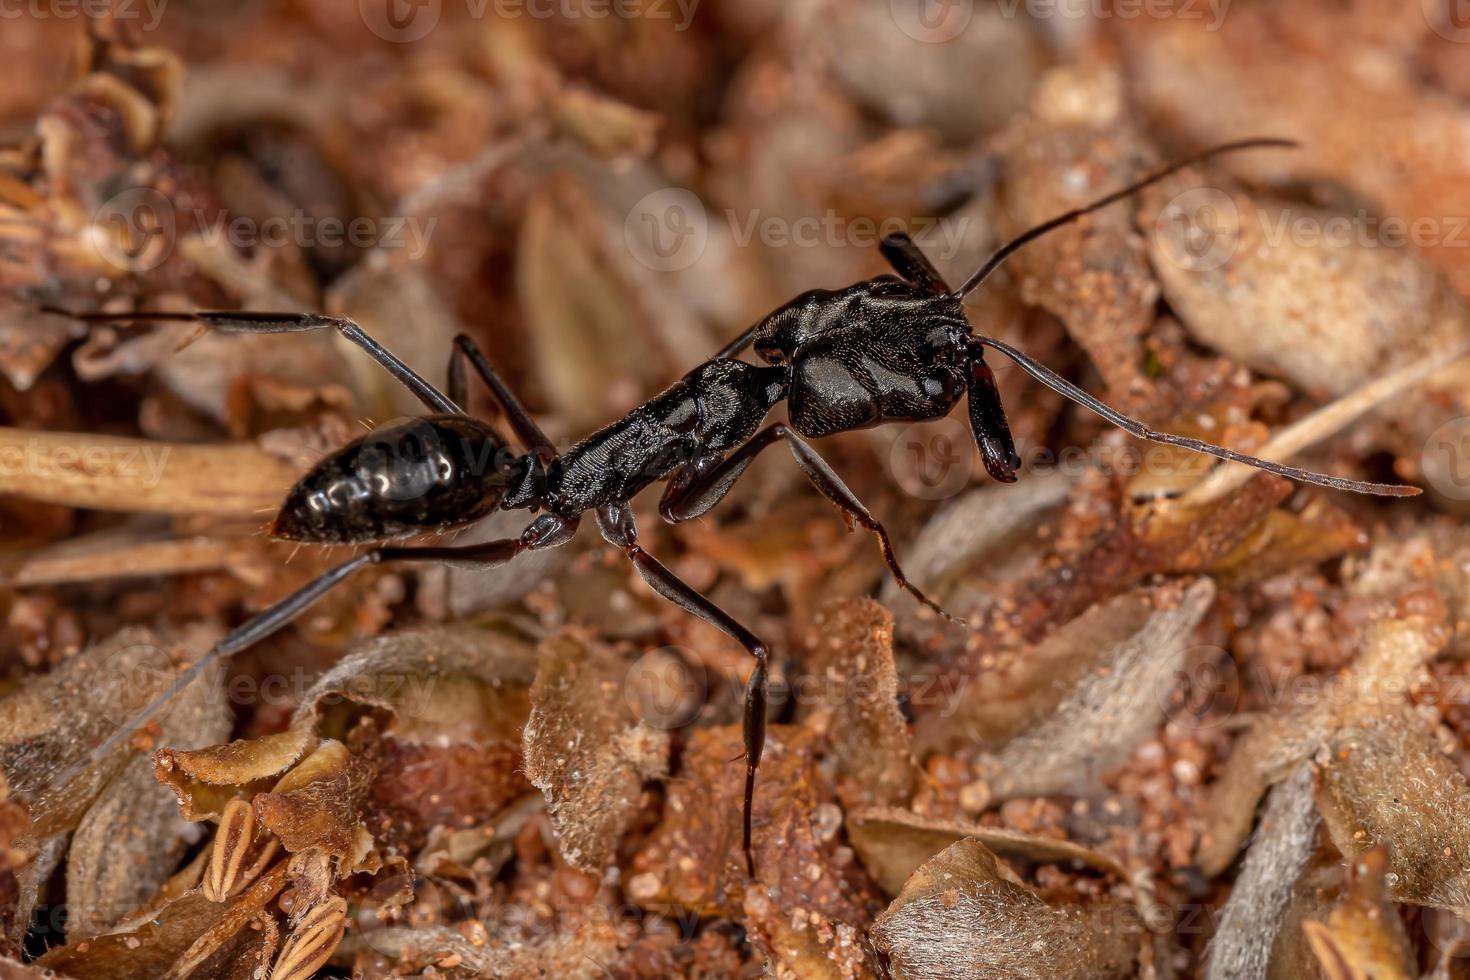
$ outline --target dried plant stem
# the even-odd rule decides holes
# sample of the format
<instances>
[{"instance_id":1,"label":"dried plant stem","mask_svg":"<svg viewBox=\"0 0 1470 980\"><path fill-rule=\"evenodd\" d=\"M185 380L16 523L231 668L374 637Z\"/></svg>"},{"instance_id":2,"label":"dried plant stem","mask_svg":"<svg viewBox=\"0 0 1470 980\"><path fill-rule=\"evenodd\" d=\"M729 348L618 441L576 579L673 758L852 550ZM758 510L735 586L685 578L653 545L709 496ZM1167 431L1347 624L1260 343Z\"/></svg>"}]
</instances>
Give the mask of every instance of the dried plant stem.
<instances>
[{"instance_id":1,"label":"dried plant stem","mask_svg":"<svg viewBox=\"0 0 1470 980\"><path fill-rule=\"evenodd\" d=\"M165 443L84 433L43 432L0 427L0 492L77 507L115 511L243 516L259 516L274 511L298 474L290 464L252 444L197 445Z\"/></svg>"},{"instance_id":2,"label":"dried plant stem","mask_svg":"<svg viewBox=\"0 0 1470 980\"><path fill-rule=\"evenodd\" d=\"M74 549L49 549L0 565L0 585L11 587L39 586L146 576L172 575L213 571L229 567L243 557L248 547L237 541L197 537L185 539L129 543L114 547L78 552Z\"/></svg>"},{"instance_id":3,"label":"dried plant stem","mask_svg":"<svg viewBox=\"0 0 1470 980\"><path fill-rule=\"evenodd\" d=\"M1306 448L1336 434L1361 416L1414 385L1463 361L1470 353L1470 343L1447 352L1436 352L1382 377L1334 401L1275 433L1255 454L1261 458L1277 462L1285 461ZM1217 500L1237 489L1259 471L1242 464L1228 463L1215 469L1204 479L1179 498L1178 503L1186 507L1200 507Z\"/></svg>"}]
</instances>

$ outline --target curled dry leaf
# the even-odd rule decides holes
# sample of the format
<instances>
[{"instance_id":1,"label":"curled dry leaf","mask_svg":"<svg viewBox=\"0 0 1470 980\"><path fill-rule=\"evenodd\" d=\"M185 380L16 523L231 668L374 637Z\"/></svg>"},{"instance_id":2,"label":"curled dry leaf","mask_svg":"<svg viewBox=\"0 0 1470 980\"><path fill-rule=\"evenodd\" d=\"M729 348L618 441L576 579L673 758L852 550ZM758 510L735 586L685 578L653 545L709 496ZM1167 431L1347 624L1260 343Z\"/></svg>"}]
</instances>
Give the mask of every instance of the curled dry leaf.
<instances>
[{"instance_id":1,"label":"curled dry leaf","mask_svg":"<svg viewBox=\"0 0 1470 980\"><path fill-rule=\"evenodd\" d=\"M1216 875L1230 864L1249 832L1259 798L1271 786L1335 737L1333 733L1397 711L1425 665L1445 645L1445 630L1420 616L1375 622L1365 632L1362 651L1349 668L1325 686L1322 696L1260 717L1236 744L1221 776L1213 788L1196 862L1207 876ZM1400 769L1397 776L1409 775Z\"/></svg>"},{"instance_id":2,"label":"curled dry leaf","mask_svg":"<svg viewBox=\"0 0 1470 980\"><path fill-rule=\"evenodd\" d=\"M1199 579L1187 586L1174 584L1152 593L1140 590L1093 607L1032 648L971 682L976 691L966 692L961 700L920 716L916 733L921 746L962 746L978 743L987 749L981 767L991 800L1077 789L1123 759L1163 719L1191 633L1207 612L1215 592L1209 579ZM959 724L951 712L957 707L963 714Z\"/></svg>"},{"instance_id":3,"label":"curled dry leaf","mask_svg":"<svg viewBox=\"0 0 1470 980\"><path fill-rule=\"evenodd\" d=\"M230 799L264 792L316 745L320 735L346 739L356 719L368 708L386 711L391 718L374 752L378 770L372 793L387 797L399 815L414 814L419 833L441 822L486 818L527 790L527 783L516 773L520 758L520 728L528 712L528 691L534 672L534 649L527 643L500 632L461 627L405 629L361 644L321 677L307 693L287 731L190 752L163 750L157 758L158 777L174 789L188 819L217 819Z\"/></svg>"},{"instance_id":4,"label":"curled dry leaf","mask_svg":"<svg viewBox=\"0 0 1470 980\"><path fill-rule=\"evenodd\" d=\"M1038 836L1006 828L991 827L930 817L897 808L881 807L853 812L846 823L849 838L869 873L888 896L896 896L914 871L936 854L962 839L971 838L977 840L1007 862L1023 866L1045 864L1086 867L1126 881L1129 877L1125 869L1109 856L1065 840Z\"/></svg>"},{"instance_id":5,"label":"curled dry leaf","mask_svg":"<svg viewBox=\"0 0 1470 980\"><path fill-rule=\"evenodd\" d=\"M281 778L271 792L258 795L253 802L262 828L275 834L288 852L316 851L334 858L343 874L350 873L365 861L373 840L362 821L361 808L374 776L374 765L338 741L327 739Z\"/></svg>"},{"instance_id":6,"label":"curled dry leaf","mask_svg":"<svg viewBox=\"0 0 1470 980\"><path fill-rule=\"evenodd\" d=\"M267 789L315 745L316 739L310 732L293 728L288 731L192 751L163 748L155 756L156 777L172 789L180 802L183 816L190 820L219 819L231 800Z\"/></svg>"},{"instance_id":7,"label":"curled dry leaf","mask_svg":"<svg viewBox=\"0 0 1470 980\"><path fill-rule=\"evenodd\" d=\"M1292 775L1272 789L1263 815L1221 917L1208 952L1207 980L1230 980L1247 977L1265 977L1272 960L1273 948L1283 924L1283 912L1292 898L1294 888L1313 851L1319 821L1312 797L1313 772L1309 764L1300 762Z\"/></svg>"},{"instance_id":8,"label":"curled dry leaf","mask_svg":"<svg viewBox=\"0 0 1470 980\"><path fill-rule=\"evenodd\" d=\"M893 654L893 619L886 609L871 600L862 599L832 605L818 614L813 626L814 644L807 666L820 693L809 722L815 730L827 732L839 772L837 791L846 807L906 802L915 775L908 726L898 706L898 680Z\"/></svg>"},{"instance_id":9,"label":"curled dry leaf","mask_svg":"<svg viewBox=\"0 0 1470 980\"><path fill-rule=\"evenodd\" d=\"M1386 895L1385 878L1388 861L1386 850L1379 848L1360 855L1353 860L1346 893L1324 922L1308 921L1302 926L1326 980L1409 980L1417 975L1412 949L1396 908Z\"/></svg>"},{"instance_id":10,"label":"curled dry leaf","mask_svg":"<svg viewBox=\"0 0 1470 980\"><path fill-rule=\"evenodd\" d=\"M936 980L953 977L1075 980L1135 976L1141 927L1125 908L1102 902L1089 906L1049 906L978 840L964 839L946 848L915 871L891 906L877 918L872 930L873 944L886 955L896 980Z\"/></svg>"},{"instance_id":11,"label":"curled dry leaf","mask_svg":"<svg viewBox=\"0 0 1470 980\"><path fill-rule=\"evenodd\" d=\"M1470 912L1470 792L1464 775L1439 748L1424 721L1407 710L1387 710L1380 716L1341 728L1329 736L1318 796L1323 820L1335 844L1348 858L1359 858L1377 848L1386 848L1389 866L1384 880L1393 900Z\"/></svg>"},{"instance_id":12,"label":"curled dry leaf","mask_svg":"<svg viewBox=\"0 0 1470 980\"><path fill-rule=\"evenodd\" d=\"M607 647L585 644L567 634L542 644L538 671L531 693L531 712L524 730L525 771L531 782L545 794L562 857L576 869L599 872L614 855L620 838L638 808L643 781L665 775L669 749L669 734L635 720L623 687L626 668Z\"/></svg>"}]
</instances>

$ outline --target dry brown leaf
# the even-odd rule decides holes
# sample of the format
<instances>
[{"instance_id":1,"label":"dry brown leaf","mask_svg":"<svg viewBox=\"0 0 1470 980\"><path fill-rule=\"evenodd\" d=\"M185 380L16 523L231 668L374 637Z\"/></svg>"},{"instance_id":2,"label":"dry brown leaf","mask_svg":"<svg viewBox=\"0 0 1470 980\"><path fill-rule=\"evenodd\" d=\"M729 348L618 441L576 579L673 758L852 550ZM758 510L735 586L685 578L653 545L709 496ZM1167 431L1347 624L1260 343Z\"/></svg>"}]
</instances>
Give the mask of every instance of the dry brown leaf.
<instances>
[{"instance_id":1,"label":"dry brown leaf","mask_svg":"<svg viewBox=\"0 0 1470 980\"><path fill-rule=\"evenodd\" d=\"M192 975L242 932L276 896L287 882L286 863L282 862L229 904L222 905L206 899L195 889L162 907L156 914L126 931L111 933L57 947L39 959L38 963L78 980L136 980L139 976L181 979Z\"/></svg>"},{"instance_id":2,"label":"dry brown leaf","mask_svg":"<svg viewBox=\"0 0 1470 980\"><path fill-rule=\"evenodd\" d=\"M827 732L839 770L838 793L846 807L907 802L915 775L908 725L898 707L898 680L893 654L893 620L887 610L872 600L860 599L827 606L813 623L814 646L807 665L819 692L808 723L817 730Z\"/></svg>"},{"instance_id":3,"label":"dry brown leaf","mask_svg":"<svg viewBox=\"0 0 1470 980\"><path fill-rule=\"evenodd\" d=\"M274 833L288 852L318 851L334 858L345 875L365 861L373 839L362 821L361 805L368 792L374 775L374 765L335 740L327 740L284 775L271 792L256 796L253 802L262 829Z\"/></svg>"},{"instance_id":4,"label":"dry brown leaf","mask_svg":"<svg viewBox=\"0 0 1470 980\"><path fill-rule=\"evenodd\" d=\"M856 925L830 919L818 913L804 909L788 910L761 889L752 889L745 892L743 912L749 935L777 977L822 980L871 980L883 976L882 969Z\"/></svg>"},{"instance_id":5,"label":"dry brown leaf","mask_svg":"<svg viewBox=\"0 0 1470 980\"><path fill-rule=\"evenodd\" d=\"M567 634L545 642L540 649L540 664L531 693L531 712L523 733L526 775L545 795L562 856L573 867L590 872L600 871L615 854L619 839L639 806L643 781L664 776L668 765L669 735L636 720L623 690L626 669L610 650L599 645L586 645Z\"/></svg>"},{"instance_id":6,"label":"dry brown leaf","mask_svg":"<svg viewBox=\"0 0 1470 980\"><path fill-rule=\"evenodd\" d=\"M161 800L145 759L117 754L94 765L84 765L93 744L110 734L170 681L180 649L200 640L190 633L178 649L164 643L149 630L124 630L68 660L52 672L35 678L0 704L0 749L4 755L4 771L15 798L27 806L32 825L14 844L34 857L20 877L22 901L35 902L41 885L61 858L60 835L73 831L66 867L73 935L94 933L134 911L172 872L190 836L177 819L165 790ZM217 671L196 678L153 722L153 734L184 744L197 744L221 737L228 732L228 714ZM57 776L81 764L83 768L63 786L55 783ZM27 912L10 921L12 935L26 926Z\"/></svg>"},{"instance_id":7,"label":"dry brown leaf","mask_svg":"<svg viewBox=\"0 0 1470 980\"><path fill-rule=\"evenodd\" d=\"M1025 865L1051 864L1092 868L1126 882L1129 877L1125 869L1109 856L1066 840L1038 836L1006 828L982 826L965 822L938 819L895 808L874 808L853 812L846 821L848 836L870 874L888 896L896 896L913 872L936 854L962 839L974 838L1010 864Z\"/></svg>"},{"instance_id":8,"label":"dry brown leaf","mask_svg":"<svg viewBox=\"0 0 1470 980\"><path fill-rule=\"evenodd\" d=\"M1011 237L1135 179L1154 154L1125 116L1121 80L1112 70L1064 68L1044 75L1030 116L1009 127L1001 138L1006 147L1000 211L1003 237ZM1061 230L1018 254L1008 269L1017 280L1024 300L1056 315L1097 366L1113 400L1126 406L1147 393L1151 385L1143 371L1142 337L1153 323L1159 290L1127 206L1091 215L1086 222ZM1090 118L1078 120L1069 107L1088 105Z\"/></svg>"},{"instance_id":9,"label":"dry brown leaf","mask_svg":"<svg viewBox=\"0 0 1470 980\"><path fill-rule=\"evenodd\" d=\"M1357 725L1396 711L1427 662L1443 648L1447 631L1420 616L1375 622L1364 634L1362 652L1349 668L1325 686L1322 696L1260 717L1237 742L1220 778L1212 788L1197 863L1208 877L1216 875L1229 865L1249 832L1257 804L1264 791L1333 738L1337 730Z\"/></svg>"},{"instance_id":10,"label":"dry brown leaf","mask_svg":"<svg viewBox=\"0 0 1470 980\"><path fill-rule=\"evenodd\" d=\"M876 947L886 955L896 980L934 980L958 976L989 980L1074 980L1135 976L1141 928L1124 908L1101 902L1093 907L1049 906L1019 880L980 842L966 838L945 849L916 870L892 904L876 921L871 934Z\"/></svg>"},{"instance_id":11,"label":"dry brown leaf","mask_svg":"<svg viewBox=\"0 0 1470 980\"><path fill-rule=\"evenodd\" d=\"M1216 590L1210 579L1198 579L1187 586L1168 587L1141 599L1154 607L1141 627L1121 642L1102 648L1097 635L1079 634L1085 649L1098 650L1087 674L1039 721L1019 733L1001 748L976 760L976 773L987 783L992 800L1082 790L1096 783L1102 774L1122 763L1143 740L1151 735L1165 716L1191 636L1213 602Z\"/></svg>"},{"instance_id":12,"label":"dry brown leaf","mask_svg":"<svg viewBox=\"0 0 1470 980\"><path fill-rule=\"evenodd\" d=\"M1393 900L1466 912L1470 907L1470 789L1462 772L1438 747L1428 726L1411 712L1386 710L1382 715L1340 728L1329 737L1321 774L1318 803L1331 838L1345 856L1356 859L1380 846L1388 852L1387 890Z\"/></svg>"},{"instance_id":13,"label":"dry brown leaf","mask_svg":"<svg viewBox=\"0 0 1470 980\"><path fill-rule=\"evenodd\" d=\"M179 800L185 820L219 819L229 801L266 789L317 744L317 739L310 730L293 728L287 731L192 751L163 748L156 754L155 767L156 777L171 788Z\"/></svg>"},{"instance_id":14,"label":"dry brown leaf","mask_svg":"<svg viewBox=\"0 0 1470 980\"><path fill-rule=\"evenodd\" d=\"M683 753L679 778L670 782L662 821L634 859L629 889L639 902L670 902L703 916L740 915L744 891L751 887L741 853L741 816L745 767L737 762L742 743L738 726L694 730ZM843 856L838 836L842 812L831 800L831 789L819 784L813 734L804 729L774 724L769 730L754 801L753 845L758 887L771 891L784 915L798 907L822 919L862 926L868 920L868 907L875 898L870 887Z\"/></svg>"}]
</instances>

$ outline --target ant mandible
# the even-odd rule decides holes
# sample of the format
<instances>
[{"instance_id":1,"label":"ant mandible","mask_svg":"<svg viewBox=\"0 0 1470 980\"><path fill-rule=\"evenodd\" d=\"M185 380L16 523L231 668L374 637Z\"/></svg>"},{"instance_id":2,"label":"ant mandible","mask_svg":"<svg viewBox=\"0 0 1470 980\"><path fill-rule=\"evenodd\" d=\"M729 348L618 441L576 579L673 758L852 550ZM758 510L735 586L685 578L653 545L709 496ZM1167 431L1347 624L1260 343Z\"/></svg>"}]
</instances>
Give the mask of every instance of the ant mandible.
<instances>
[{"instance_id":1,"label":"ant mandible","mask_svg":"<svg viewBox=\"0 0 1470 980\"><path fill-rule=\"evenodd\" d=\"M621 549L655 592L739 642L756 662L745 688L743 737L746 766L742 842L748 875L754 876L752 821L755 782L766 735L769 651L763 641L641 548L630 502L645 486L667 477L659 513L672 524L701 516L721 500L760 451L783 440L812 484L854 523L876 534L888 571L920 602L947 615L903 574L886 529L805 440L894 421L921 421L944 417L967 393L972 430L988 473L1001 482L1015 482L1019 461L984 348L996 349L1042 383L1139 438L1210 454L1301 481L1359 493L1405 497L1418 488L1341 479L1271 462L1192 438L1157 432L1105 405L1015 348L970 329L962 301L1015 251L1059 226L1125 198L1192 164L1229 151L1296 145L1286 140L1258 139L1223 144L1158 170L1138 182L1037 226L997 250L959 289L951 290L908 236L889 236L880 248L899 276L884 275L835 291L810 291L772 313L669 388L560 454L470 338L458 336L450 358L448 394L441 392L347 319L307 313L207 312L62 313L90 322L149 320L194 322L224 333L272 333L333 329L369 353L432 412L376 431L328 455L291 488L273 523L273 537L302 542L375 546L327 572L234 629L90 754L88 763L104 759L207 666L274 633L355 572L384 562L427 562L479 568L501 565L522 553L564 545L590 510L604 539ZM465 527L498 510L542 511L519 536L463 546L387 546L382 542ZM522 451L518 453L492 425L466 414L465 361L475 369L502 409ZM785 399L790 421L759 428L770 409ZM751 346L764 367L736 359Z\"/></svg>"}]
</instances>

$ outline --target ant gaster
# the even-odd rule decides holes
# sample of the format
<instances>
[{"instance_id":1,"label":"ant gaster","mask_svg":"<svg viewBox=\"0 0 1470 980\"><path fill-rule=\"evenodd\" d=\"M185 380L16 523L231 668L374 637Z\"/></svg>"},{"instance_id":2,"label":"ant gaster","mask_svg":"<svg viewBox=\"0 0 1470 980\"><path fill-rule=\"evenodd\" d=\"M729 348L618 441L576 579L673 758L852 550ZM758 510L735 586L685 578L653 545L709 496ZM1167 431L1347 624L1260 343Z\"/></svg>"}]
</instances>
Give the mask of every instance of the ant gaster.
<instances>
[{"instance_id":1,"label":"ant gaster","mask_svg":"<svg viewBox=\"0 0 1470 980\"><path fill-rule=\"evenodd\" d=\"M195 322L224 333L269 333L334 329L366 351L426 405L432 414L375 431L323 459L291 489L273 524L274 537L305 542L377 545L327 572L233 630L91 754L89 762L103 758L210 664L281 629L332 588L365 566L388 562L427 562L483 568L568 542L589 510L605 540L623 551L645 581L660 595L735 639L756 661L745 690L743 733L746 766L742 842L748 873L753 876L752 819L755 779L765 742L769 649L759 638L642 549L629 501L649 484L667 478L659 509L674 524L700 516L720 502L760 451L784 441L807 478L854 523L876 534L889 572L918 600L942 613L902 572L885 528L805 440L894 421L922 421L945 416L968 394L970 425L988 473L998 481L1014 482L1020 463L984 350L987 346L1006 356L1037 380L1140 438L1200 451L1309 483L1391 497L1417 493L1417 488L1350 481L1281 465L1190 438L1157 432L1097 401L1020 351L971 330L962 300L1018 248L1059 226L1131 195L1188 165L1226 151L1293 144L1279 139L1228 143L1173 164L1122 190L1046 222L1003 246L958 289L951 290L909 237L889 236L880 248L900 276L885 275L835 291L809 291L771 314L674 384L618 420L559 453L470 338L460 335L450 358L448 394L442 393L347 319L313 314L239 312L71 314L92 322L147 319ZM519 536L463 546L395 546L378 543L419 533L460 528L506 508L541 512ZM466 360L495 396L521 449L515 451L493 426L464 413ZM786 400L790 422L760 427L769 410ZM765 366L736 359L749 346Z\"/></svg>"}]
</instances>

